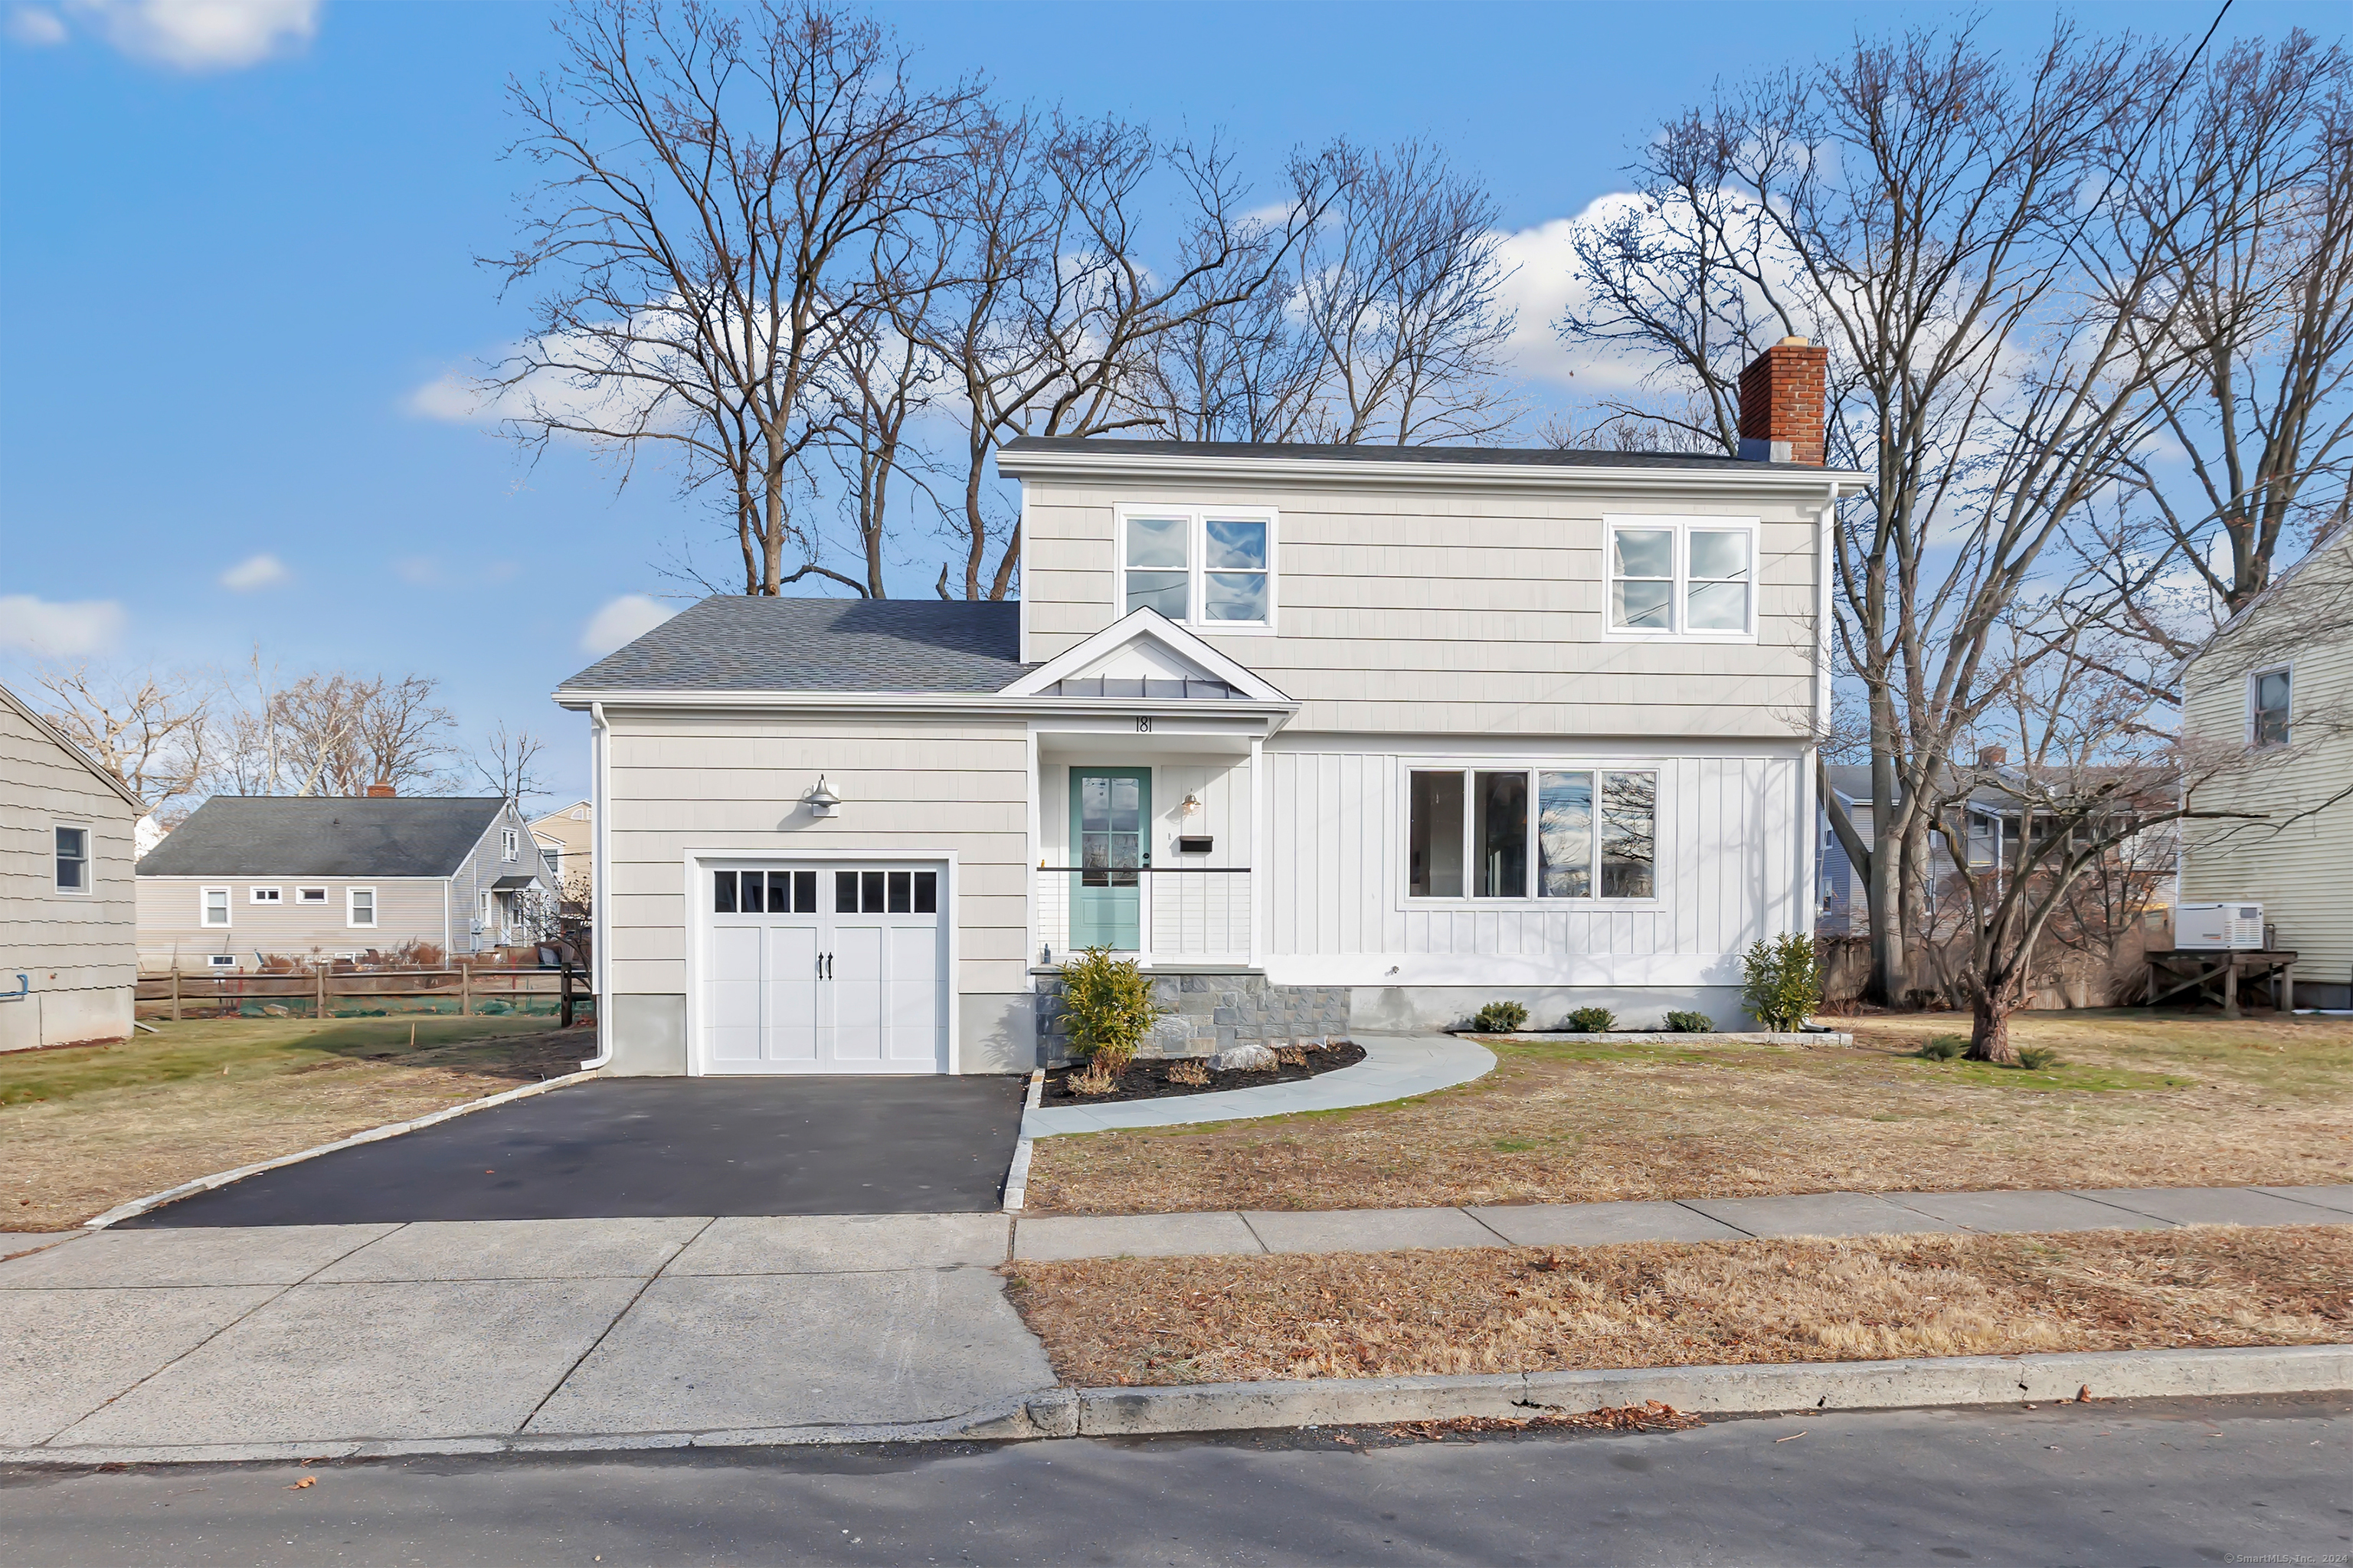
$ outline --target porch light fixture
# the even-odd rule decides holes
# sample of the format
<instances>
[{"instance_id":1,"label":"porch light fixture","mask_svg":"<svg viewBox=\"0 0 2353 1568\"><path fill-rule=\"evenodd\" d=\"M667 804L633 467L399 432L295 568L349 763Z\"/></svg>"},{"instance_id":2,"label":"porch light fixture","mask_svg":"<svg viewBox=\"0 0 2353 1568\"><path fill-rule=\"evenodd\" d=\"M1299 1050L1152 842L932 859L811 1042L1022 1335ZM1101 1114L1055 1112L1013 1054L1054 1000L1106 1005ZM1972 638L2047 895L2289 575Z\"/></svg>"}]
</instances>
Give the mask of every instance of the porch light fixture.
<instances>
[{"instance_id":1,"label":"porch light fixture","mask_svg":"<svg viewBox=\"0 0 2353 1568\"><path fill-rule=\"evenodd\" d=\"M1188 791L1180 805L1181 815L1189 818L1198 813L1201 809L1201 804L1196 792Z\"/></svg>"},{"instance_id":2,"label":"porch light fixture","mask_svg":"<svg viewBox=\"0 0 2353 1568\"><path fill-rule=\"evenodd\" d=\"M825 778L821 773L818 787L806 798L811 815L819 819L829 819L837 815L841 800L827 786Z\"/></svg>"}]
</instances>

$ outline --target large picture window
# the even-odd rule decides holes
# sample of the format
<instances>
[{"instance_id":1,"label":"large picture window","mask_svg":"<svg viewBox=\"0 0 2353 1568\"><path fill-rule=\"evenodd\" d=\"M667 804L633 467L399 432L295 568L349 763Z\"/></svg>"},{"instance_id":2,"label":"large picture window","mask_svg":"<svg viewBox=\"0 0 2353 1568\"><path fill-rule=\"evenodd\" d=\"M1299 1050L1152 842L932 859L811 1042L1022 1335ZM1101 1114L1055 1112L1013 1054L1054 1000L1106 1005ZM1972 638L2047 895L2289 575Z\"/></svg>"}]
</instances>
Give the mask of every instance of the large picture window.
<instances>
[{"instance_id":1,"label":"large picture window","mask_svg":"<svg viewBox=\"0 0 2353 1568\"><path fill-rule=\"evenodd\" d=\"M1657 775L1650 770L1522 768L1412 769L1409 780L1408 895L1414 898L1596 899L1648 900L1657 896L1656 856Z\"/></svg>"},{"instance_id":2,"label":"large picture window","mask_svg":"<svg viewBox=\"0 0 2353 1568\"><path fill-rule=\"evenodd\" d=\"M1140 511L1123 513L1119 595L1122 614L1147 608L1179 624L1216 630L1265 630L1273 624L1273 514L1176 510Z\"/></svg>"},{"instance_id":3,"label":"large picture window","mask_svg":"<svg viewBox=\"0 0 2353 1568\"><path fill-rule=\"evenodd\" d=\"M1640 637L1747 638L1755 633L1757 527L1745 520L1629 518L1611 520L1608 525L1608 627L1612 635Z\"/></svg>"}]
</instances>

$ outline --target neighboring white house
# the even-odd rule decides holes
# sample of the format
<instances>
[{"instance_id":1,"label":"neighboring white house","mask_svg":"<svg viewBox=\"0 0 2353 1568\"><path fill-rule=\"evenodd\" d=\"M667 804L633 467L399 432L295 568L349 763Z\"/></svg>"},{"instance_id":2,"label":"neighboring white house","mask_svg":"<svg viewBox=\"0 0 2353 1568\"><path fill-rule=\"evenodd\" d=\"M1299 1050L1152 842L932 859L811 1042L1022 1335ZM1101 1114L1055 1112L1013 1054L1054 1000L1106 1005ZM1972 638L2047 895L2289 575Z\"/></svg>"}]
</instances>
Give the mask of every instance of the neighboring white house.
<instances>
[{"instance_id":1,"label":"neighboring white house","mask_svg":"<svg viewBox=\"0 0 2353 1568\"><path fill-rule=\"evenodd\" d=\"M1826 519L1862 477L1820 467L1822 351L1791 341L1761 360L1743 423L1760 461L1607 452L1016 440L997 460L1022 484L1023 598L1016 603L712 598L564 683L556 700L592 717L602 1051L617 1072L983 1072L1028 1068L1053 1045L1059 963L1076 948L1134 952L1179 1009L1163 1048L1443 1026L1496 998L1523 1000L1542 1026L1594 1001L1642 1026L1680 1007L1736 1021L1740 951L1757 938L1812 927L1812 734L1828 711Z\"/></svg>"},{"instance_id":2,"label":"neighboring white house","mask_svg":"<svg viewBox=\"0 0 2353 1568\"><path fill-rule=\"evenodd\" d=\"M5 687L0 687L0 1051L122 1039L132 1033L136 964L132 872L133 825L142 808L135 795Z\"/></svg>"},{"instance_id":3,"label":"neighboring white house","mask_svg":"<svg viewBox=\"0 0 2353 1568\"><path fill-rule=\"evenodd\" d=\"M138 947L142 969L238 972L280 958L301 963L386 955L424 944L456 958L539 935L532 900L549 892L553 877L522 818L510 802L497 799L398 798L380 785L365 797L212 797L138 863Z\"/></svg>"},{"instance_id":4,"label":"neighboring white house","mask_svg":"<svg viewBox=\"0 0 2353 1568\"><path fill-rule=\"evenodd\" d=\"M2248 764L2193 795L2192 805L2261 814L2252 821L2191 821L2184 824L2180 899L2189 903L2260 902L2278 948L2298 953L2293 974L2295 998L2302 1006L2353 1007L2353 526L2340 525L2209 641L2184 669L2184 726L2194 745L2246 749Z\"/></svg>"}]
</instances>

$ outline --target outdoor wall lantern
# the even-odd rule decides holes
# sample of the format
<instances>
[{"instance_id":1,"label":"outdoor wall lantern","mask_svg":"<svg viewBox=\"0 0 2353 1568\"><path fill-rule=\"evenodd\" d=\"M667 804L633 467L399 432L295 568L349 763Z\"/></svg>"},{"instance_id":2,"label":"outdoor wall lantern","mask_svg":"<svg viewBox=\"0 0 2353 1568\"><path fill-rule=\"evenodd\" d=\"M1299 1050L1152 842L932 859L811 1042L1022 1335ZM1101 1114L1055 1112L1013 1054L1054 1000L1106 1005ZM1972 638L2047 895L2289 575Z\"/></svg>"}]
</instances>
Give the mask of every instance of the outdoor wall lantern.
<instances>
[{"instance_id":1,"label":"outdoor wall lantern","mask_svg":"<svg viewBox=\"0 0 2353 1568\"><path fill-rule=\"evenodd\" d=\"M837 816L841 801L828 787L822 773L818 787L806 798L811 815L819 819L828 819Z\"/></svg>"},{"instance_id":2,"label":"outdoor wall lantern","mask_svg":"<svg viewBox=\"0 0 2353 1568\"><path fill-rule=\"evenodd\" d=\"M1201 805L1197 793L1188 791L1180 805L1181 815L1189 819L1200 811Z\"/></svg>"}]
</instances>

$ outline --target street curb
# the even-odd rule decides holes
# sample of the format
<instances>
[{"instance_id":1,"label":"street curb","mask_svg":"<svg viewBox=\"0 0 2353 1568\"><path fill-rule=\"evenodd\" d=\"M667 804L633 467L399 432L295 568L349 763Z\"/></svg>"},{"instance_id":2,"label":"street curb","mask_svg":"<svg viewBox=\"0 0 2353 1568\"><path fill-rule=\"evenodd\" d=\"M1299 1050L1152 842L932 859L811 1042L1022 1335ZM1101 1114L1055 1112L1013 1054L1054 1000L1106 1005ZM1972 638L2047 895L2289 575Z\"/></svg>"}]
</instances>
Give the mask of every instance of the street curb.
<instances>
[{"instance_id":1,"label":"street curb","mask_svg":"<svg viewBox=\"0 0 2353 1568\"><path fill-rule=\"evenodd\" d=\"M346 1138L274 1159L202 1177L120 1205L83 1223L84 1230L101 1229L182 1198L227 1185L245 1178L347 1149L398 1135L596 1077L599 1070L590 1069L554 1077L452 1107L409 1120L370 1128Z\"/></svg>"},{"instance_id":2,"label":"street curb","mask_svg":"<svg viewBox=\"0 0 2353 1568\"><path fill-rule=\"evenodd\" d=\"M1025 1134L1018 1139L1009 1167L1004 1189L1003 1211L1009 1213L1020 1212L1026 1200L1026 1187L1033 1153L1034 1139ZM1039 1109L1041 1104L1044 1069L1039 1067L1030 1074L1024 1107L1025 1125L1028 1112Z\"/></svg>"},{"instance_id":3,"label":"street curb","mask_svg":"<svg viewBox=\"0 0 2353 1568\"><path fill-rule=\"evenodd\" d=\"M2041 1353L2022 1356L1586 1371L1442 1377L1305 1380L1145 1388L1044 1389L932 1422L583 1435L529 1434L393 1440L0 1449L0 1466L63 1467L440 1456L551 1454L1158 1435L1574 1414L1658 1401L1694 1414L1899 1408L2073 1402L2080 1391L2097 1400L2353 1393L2353 1343L2308 1346Z\"/></svg>"}]
</instances>

